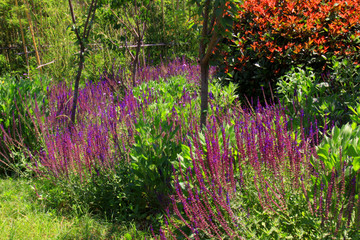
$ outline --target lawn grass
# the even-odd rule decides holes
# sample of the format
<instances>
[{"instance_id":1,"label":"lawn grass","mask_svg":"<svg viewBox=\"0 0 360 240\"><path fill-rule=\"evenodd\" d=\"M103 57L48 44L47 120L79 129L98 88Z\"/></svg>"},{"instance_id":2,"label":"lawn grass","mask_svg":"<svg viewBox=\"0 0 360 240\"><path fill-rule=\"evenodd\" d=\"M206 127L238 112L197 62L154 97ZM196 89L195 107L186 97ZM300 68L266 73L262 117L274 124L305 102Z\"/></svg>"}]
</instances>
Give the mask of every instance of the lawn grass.
<instances>
[{"instance_id":1,"label":"lawn grass","mask_svg":"<svg viewBox=\"0 0 360 240\"><path fill-rule=\"evenodd\" d=\"M44 205L42 201L38 199L33 187L34 180L19 178L14 179L10 178L0 178L0 240L17 239L97 239L143 239L145 233L137 230L134 224L130 224L126 226L108 222L85 213L85 214L60 215L56 210L50 209Z\"/></svg>"}]
</instances>

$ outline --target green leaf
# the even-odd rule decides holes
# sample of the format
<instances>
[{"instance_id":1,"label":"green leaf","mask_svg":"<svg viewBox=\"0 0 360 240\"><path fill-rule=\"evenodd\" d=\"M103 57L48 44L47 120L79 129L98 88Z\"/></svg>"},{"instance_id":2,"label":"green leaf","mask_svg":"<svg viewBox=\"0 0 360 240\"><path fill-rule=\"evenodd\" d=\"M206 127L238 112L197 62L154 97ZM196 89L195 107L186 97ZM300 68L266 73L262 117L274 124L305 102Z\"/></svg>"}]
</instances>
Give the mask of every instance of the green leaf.
<instances>
[{"instance_id":1,"label":"green leaf","mask_svg":"<svg viewBox=\"0 0 360 240\"><path fill-rule=\"evenodd\" d=\"M321 156L323 161L327 160L328 157L329 159L329 153L330 145L328 144L324 144L323 146L319 146L317 149L317 153L319 157Z\"/></svg>"},{"instance_id":2,"label":"green leaf","mask_svg":"<svg viewBox=\"0 0 360 240\"><path fill-rule=\"evenodd\" d=\"M182 156L186 159L191 159L190 149L187 145L181 144Z\"/></svg>"},{"instance_id":3,"label":"green leaf","mask_svg":"<svg viewBox=\"0 0 360 240\"><path fill-rule=\"evenodd\" d=\"M352 166L353 164L353 169L356 173L360 168L360 156L356 157L354 157L353 159Z\"/></svg>"},{"instance_id":4,"label":"green leaf","mask_svg":"<svg viewBox=\"0 0 360 240\"><path fill-rule=\"evenodd\" d=\"M342 136L342 140L345 141L346 141L351 137L353 130L350 124L348 123L342 126L344 127L341 128L340 135Z\"/></svg>"},{"instance_id":5,"label":"green leaf","mask_svg":"<svg viewBox=\"0 0 360 240\"><path fill-rule=\"evenodd\" d=\"M352 157L355 157L360 156L360 150L358 144L358 140L360 139L355 139L351 141L351 145L347 147L346 152L346 154Z\"/></svg>"},{"instance_id":6,"label":"green leaf","mask_svg":"<svg viewBox=\"0 0 360 240\"><path fill-rule=\"evenodd\" d=\"M215 10L215 16L217 16L218 17L222 15L223 11L219 8Z\"/></svg>"},{"instance_id":7,"label":"green leaf","mask_svg":"<svg viewBox=\"0 0 360 240\"><path fill-rule=\"evenodd\" d=\"M332 138L335 144L339 142L340 133L340 129L338 127L334 127L332 131Z\"/></svg>"}]
</instances>

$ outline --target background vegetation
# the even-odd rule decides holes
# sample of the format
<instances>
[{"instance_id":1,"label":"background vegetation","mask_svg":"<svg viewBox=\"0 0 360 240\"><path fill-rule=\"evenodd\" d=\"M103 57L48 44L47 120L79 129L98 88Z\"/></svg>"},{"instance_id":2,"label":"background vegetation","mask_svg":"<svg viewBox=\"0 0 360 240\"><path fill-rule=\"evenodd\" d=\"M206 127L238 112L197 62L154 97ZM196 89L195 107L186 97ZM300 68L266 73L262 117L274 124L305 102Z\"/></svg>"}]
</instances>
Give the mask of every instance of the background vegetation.
<instances>
[{"instance_id":1,"label":"background vegetation","mask_svg":"<svg viewBox=\"0 0 360 240\"><path fill-rule=\"evenodd\" d=\"M42 72L50 75L57 81L69 81L74 75L74 69L77 51L76 38L73 31L69 7L67 1L46 1L36 0L27 2L18 0L19 8L15 5L14 1L2 1L0 6L1 22L1 40L0 45L2 49L1 60L1 73L10 72L19 74L28 73L26 66L26 55L23 50L23 44L28 48L29 69L31 74L38 72L37 67L32 36L29 29L31 24L34 30L34 38L40 55L41 65L52 63L41 68ZM147 64L154 65L171 58L185 55L189 58L194 60L197 55L197 36L196 31L188 31L196 19L192 18L193 8L188 1L163 0L165 1L152 1L148 8L149 14L140 21L147 23L143 44L164 44L148 47L143 47L141 55L142 65ZM125 39L129 46L136 44L136 40L126 26L115 16L124 16L125 9L131 8L131 3L126 7L124 1L104 1L99 1L97 12L87 50L87 59L83 77L90 80L98 79L100 72L105 69L109 70L113 66L125 66L131 64L130 56L125 46ZM75 15L80 23L84 23L88 5L87 1L75 1L74 6ZM22 44L20 24L21 20L25 40ZM31 15L27 18L26 11ZM136 48L131 48L132 52Z\"/></svg>"},{"instance_id":2,"label":"background vegetation","mask_svg":"<svg viewBox=\"0 0 360 240\"><path fill-rule=\"evenodd\" d=\"M0 230L5 233L0 239L40 239L174 239L360 239L360 148L359 53L359 12L356 1L273 1L177 0L97 1L95 19L87 24L92 27L88 38L77 38L75 30L84 32L90 1L15 1L3 0L0 4L1 25L0 86ZM79 61L84 60L79 89L73 86ZM74 92L78 94L76 116L72 119ZM73 4L74 22L69 9L69 2ZM79 56L79 45L84 46L84 55Z\"/></svg>"}]
</instances>

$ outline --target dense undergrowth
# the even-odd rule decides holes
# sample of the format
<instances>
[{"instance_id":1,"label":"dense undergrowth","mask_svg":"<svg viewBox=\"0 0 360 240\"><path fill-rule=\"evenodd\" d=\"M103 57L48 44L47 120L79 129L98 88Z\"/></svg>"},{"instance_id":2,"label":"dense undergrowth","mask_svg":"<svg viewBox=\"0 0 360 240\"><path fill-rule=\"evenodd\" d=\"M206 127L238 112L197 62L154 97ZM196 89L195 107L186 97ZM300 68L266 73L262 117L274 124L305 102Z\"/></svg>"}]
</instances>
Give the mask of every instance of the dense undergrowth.
<instances>
[{"instance_id":1,"label":"dense undergrowth","mask_svg":"<svg viewBox=\"0 0 360 240\"><path fill-rule=\"evenodd\" d=\"M1 220L0 222L1 240L16 239L65 239L69 240L76 239L144 239L145 233L136 229L135 225L131 224L125 225L118 225L110 223L103 219L94 217L87 213L68 215L64 215L51 208L42 202L38 200L36 194L34 194L34 186L35 180L20 178L15 179L9 178L0 178L0 216Z\"/></svg>"},{"instance_id":2,"label":"dense undergrowth","mask_svg":"<svg viewBox=\"0 0 360 240\"><path fill-rule=\"evenodd\" d=\"M210 62L217 67L211 69L206 126L200 127L200 67L185 61L197 57L196 47L205 44L204 35L198 40L201 25L207 22L195 4L207 6L211 1L182 1L153 1L145 10L152 12L151 16L132 14L128 10L139 5L120 1L99 1L91 38L86 48L86 61L80 87L75 123L69 119L74 92L71 84L77 55L73 32L63 26L70 23L67 6L60 1L31 1L31 5L19 2L20 8L7 0L1 6L3 36L0 63L0 155L1 176L12 176L0 180L0 232L5 232L0 239L50 238L77 239L360 239L360 101L358 92L360 84L359 47L358 0L323 1L319 0L293 1L214 1L214 14L219 15L218 5L231 10L223 21L233 24L217 24L215 18L202 28L217 32L224 38L218 40ZM144 38L136 43L166 43L146 48L137 53L121 45L134 44L138 33L127 28L134 21L143 26ZM38 41L41 60L36 62L26 48L30 39ZM85 19L86 1L76 1L76 18L80 25ZM36 37L25 30L25 38L20 42L20 19L25 26L34 24ZM26 54L12 54L13 44L24 47ZM186 57L164 64L163 59L174 59L174 55ZM128 69L139 63L139 68L133 76ZM28 8L31 16L26 18L24 14ZM115 65L128 66L118 70ZM37 73L42 61L41 72Z\"/></svg>"},{"instance_id":3,"label":"dense undergrowth","mask_svg":"<svg viewBox=\"0 0 360 240\"><path fill-rule=\"evenodd\" d=\"M321 122L321 112L316 108L307 108L307 98L318 98L308 89L319 84L310 81L298 91L304 91L308 95L300 99L300 94L291 96L291 85L280 85L283 103L246 108L238 102L234 85L223 87L214 81L210 84L208 124L203 130L199 125L199 67L178 59L166 66L140 68L138 86L134 88L128 87L122 74L104 72L99 82L89 82L80 89L76 124L69 124L71 88L64 83L49 85L42 98L38 97L19 113L21 121L12 123L12 129L2 123L2 156L8 172L12 169L24 176L36 178L35 192L39 201L61 214L90 214L118 223L134 222L138 230L147 231L147 238L174 239L275 239L288 238L317 239L338 238L359 239L360 206L359 189L359 109L356 105L356 98L352 100L352 112L345 115L341 121ZM292 70L282 81L290 82L306 78L309 72ZM23 131L33 135L33 145L29 146L22 138ZM320 97L334 98L332 91L322 91ZM302 109L308 110L306 121ZM318 101L320 106L327 101ZM351 76L357 74L356 68Z\"/></svg>"}]
</instances>

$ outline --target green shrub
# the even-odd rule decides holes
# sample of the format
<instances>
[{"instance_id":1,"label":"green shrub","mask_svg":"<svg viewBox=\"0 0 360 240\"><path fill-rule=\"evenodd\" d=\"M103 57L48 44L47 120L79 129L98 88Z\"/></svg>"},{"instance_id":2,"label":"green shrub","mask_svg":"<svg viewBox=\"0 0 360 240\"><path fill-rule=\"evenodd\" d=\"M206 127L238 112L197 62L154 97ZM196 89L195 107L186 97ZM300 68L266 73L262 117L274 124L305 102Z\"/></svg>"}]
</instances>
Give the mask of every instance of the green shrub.
<instances>
[{"instance_id":1,"label":"green shrub","mask_svg":"<svg viewBox=\"0 0 360 240\"><path fill-rule=\"evenodd\" d=\"M5 157L6 164L10 164L12 168L17 169L18 167L23 168L26 163L26 157L22 149L23 148L37 149L38 145L36 141L32 119L28 116L33 113L33 109L36 103L39 108L44 108L47 103L46 95L47 89L50 79L45 76L36 75L31 79L24 77L6 75L0 78L0 130L2 137L0 140L0 152L3 158Z\"/></svg>"},{"instance_id":2,"label":"green shrub","mask_svg":"<svg viewBox=\"0 0 360 240\"><path fill-rule=\"evenodd\" d=\"M360 126L354 123L354 124L347 123L340 128L336 126L331 130L331 136L324 136L324 138L321 142L319 146L317 146L317 154L320 160L324 163L325 171L330 174L334 168L337 173L346 172L346 182L350 184L352 178L357 175L360 168L360 147L359 143L360 137ZM320 169L316 169L316 171L320 172ZM329 181L331 176L327 176ZM317 166L317 163L312 165Z\"/></svg>"},{"instance_id":3,"label":"green shrub","mask_svg":"<svg viewBox=\"0 0 360 240\"><path fill-rule=\"evenodd\" d=\"M111 171L107 173L96 174L96 172L87 178L80 179L79 175L71 174L65 179L56 179L56 185L53 179L40 178L37 185L38 193L45 202L48 207L56 209L59 213L81 215L88 213L95 214L111 221L124 221L129 220L130 217L134 218L131 210L131 204L128 199L126 192L129 182L129 166L126 164L119 165L115 171Z\"/></svg>"},{"instance_id":4,"label":"green shrub","mask_svg":"<svg viewBox=\"0 0 360 240\"><path fill-rule=\"evenodd\" d=\"M317 0L295 1L261 0L257 1L240 1L238 13L234 16L233 37L228 40L229 49L223 52L223 63L221 69L224 73L230 73L230 79L239 84L239 91L249 97L259 96L263 98L261 86L270 97L269 85L274 87L278 78L292 67L303 63L317 71L327 70L327 66L333 57L340 59L345 57L350 58L354 61L359 61L358 47L360 39L358 30L359 24L355 19L359 19L360 13L356 1L336 1L332 0L324 1Z\"/></svg>"},{"instance_id":5,"label":"green shrub","mask_svg":"<svg viewBox=\"0 0 360 240\"><path fill-rule=\"evenodd\" d=\"M179 143L176 142L175 137L178 131L179 127L174 127L172 122L161 121L161 116L155 116L155 120L146 122L140 118L135 126L137 133L131 154L132 161L131 164L131 180L128 193L130 193L131 202L137 206L135 214L139 215L153 213L157 213L169 203L168 195L172 193L172 189L171 185L173 173L172 168L172 164L176 161L181 149Z\"/></svg>"},{"instance_id":6,"label":"green shrub","mask_svg":"<svg viewBox=\"0 0 360 240\"><path fill-rule=\"evenodd\" d=\"M360 128L356 123L351 124L347 123L340 128L336 126L331 130L331 135L324 137L319 146L316 147L317 157L313 156L310 161L311 165L310 169L313 173L311 179L313 187L308 193L308 197L313 204L315 213L321 217L321 225L327 225L325 231L331 233L336 233L345 238L355 237L354 239L359 237L359 206L355 207L353 211L349 211L355 204L359 204L359 193L360 187L359 183L360 171L360 150L359 146ZM325 190L324 194L319 193L323 190Z\"/></svg>"},{"instance_id":7,"label":"green shrub","mask_svg":"<svg viewBox=\"0 0 360 240\"><path fill-rule=\"evenodd\" d=\"M352 121L353 122L359 125L360 125L360 105L358 102L357 105L353 107L352 106L348 106L348 107L352 113L350 116L350 118Z\"/></svg>"},{"instance_id":8,"label":"green shrub","mask_svg":"<svg viewBox=\"0 0 360 240\"><path fill-rule=\"evenodd\" d=\"M360 86L360 71L359 66L352 64L349 60L344 60L340 62L334 61L331 67L332 71L321 75L316 74L312 68L306 67L294 67L282 77L280 79L277 84L277 93L281 102L287 109L288 113L293 119L294 128L304 127L308 131L311 124L315 124L315 119L319 127L323 129L330 125L344 124L350 121L350 111L348 106L354 106L359 98L357 93Z\"/></svg>"}]
</instances>

